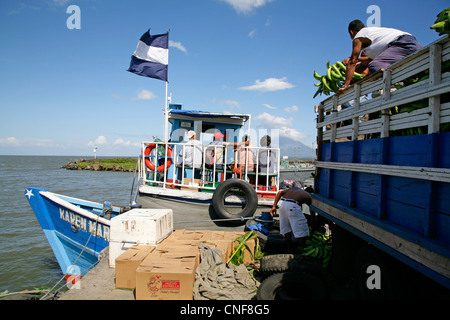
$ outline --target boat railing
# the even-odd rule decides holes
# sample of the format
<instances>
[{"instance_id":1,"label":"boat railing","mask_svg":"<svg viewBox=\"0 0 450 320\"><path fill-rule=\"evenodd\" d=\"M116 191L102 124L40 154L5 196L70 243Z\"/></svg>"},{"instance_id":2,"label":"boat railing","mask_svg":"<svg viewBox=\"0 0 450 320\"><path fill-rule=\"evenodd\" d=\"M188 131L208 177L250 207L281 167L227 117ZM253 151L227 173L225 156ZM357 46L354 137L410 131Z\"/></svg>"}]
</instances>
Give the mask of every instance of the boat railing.
<instances>
[{"instance_id":1,"label":"boat railing","mask_svg":"<svg viewBox=\"0 0 450 320\"><path fill-rule=\"evenodd\" d=\"M208 192L213 192L220 183L231 178L236 178L248 181L255 189L257 193L263 196L274 197L279 190L280 168L280 148L247 146L243 143L230 143L224 142L220 144L197 144L178 142L172 142L168 144L158 141L153 142L143 142L139 168L139 177L145 185L158 186L165 188L179 188L185 190ZM185 158L187 149L192 147L192 163L186 164Z\"/></svg>"}]
</instances>

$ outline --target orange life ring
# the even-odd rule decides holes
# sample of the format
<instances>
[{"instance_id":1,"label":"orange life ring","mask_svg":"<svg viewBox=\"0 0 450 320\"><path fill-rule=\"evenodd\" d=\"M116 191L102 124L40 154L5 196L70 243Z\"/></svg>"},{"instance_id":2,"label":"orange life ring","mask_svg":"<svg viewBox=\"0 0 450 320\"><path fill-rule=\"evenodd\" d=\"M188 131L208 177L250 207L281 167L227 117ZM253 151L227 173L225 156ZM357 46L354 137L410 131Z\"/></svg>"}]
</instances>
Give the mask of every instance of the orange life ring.
<instances>
[{"instance_id":1,"label":"orange life ring","mask_svg":"<svg viewBox=\"0 0 450 320\"><path fill-rule=\"evenodd\" d=\"M167 157L168 157L166 166L165 164L158 166L157 171L159 172L163 172L165 167L170 167L172 163L172 159L173 153L171 148L169 144L167 147ZM156 143L150 143L152 144L148 144L144 152L144 156L149 156L152 150L156 147ZM148 157L145 157L145 163L148 169L154 171L155 171L155 166L150 160Z\"/></svg>"}]
</instances>

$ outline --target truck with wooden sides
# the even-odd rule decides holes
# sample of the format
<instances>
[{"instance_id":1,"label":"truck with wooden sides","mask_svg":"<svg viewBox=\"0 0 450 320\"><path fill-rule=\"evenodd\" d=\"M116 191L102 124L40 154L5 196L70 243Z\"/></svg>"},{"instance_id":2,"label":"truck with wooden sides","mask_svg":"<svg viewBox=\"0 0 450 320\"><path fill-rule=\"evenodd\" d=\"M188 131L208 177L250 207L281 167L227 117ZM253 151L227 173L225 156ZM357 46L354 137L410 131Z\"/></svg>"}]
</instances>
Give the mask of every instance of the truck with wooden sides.
<instances>
[{"instance_id":1,"label":"truck with wooden sides","mask_svg":"<svg viewBox=\"0 0 450 320\"><path fill-rule=\"evenodd\" d=\"M318 217L329 222L332 230L332 256L330 268L337 279L351 279L360 298L404 298L416 289L428 288L437 296L448 293L450 286L450 39L447 35L385 69L367 76L352 85L340 95L331 96L316 106L317 118L317 152L313 199L310 208Z\"/></svg>"}]
</instances>

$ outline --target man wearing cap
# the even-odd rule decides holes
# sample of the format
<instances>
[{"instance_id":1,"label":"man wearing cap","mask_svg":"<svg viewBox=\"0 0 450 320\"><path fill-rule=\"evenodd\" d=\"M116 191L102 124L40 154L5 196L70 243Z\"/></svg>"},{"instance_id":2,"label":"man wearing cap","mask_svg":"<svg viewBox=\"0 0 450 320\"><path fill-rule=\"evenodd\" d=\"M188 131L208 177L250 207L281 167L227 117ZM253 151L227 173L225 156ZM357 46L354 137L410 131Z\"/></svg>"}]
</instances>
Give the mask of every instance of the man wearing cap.
<instances>
[{"instance_id":1,"label":"man wearing cap","mask_svg":"<svg viewBox=\"0 0 450 320\"><path fill-rule=\"evenodd\" d=\"M210 144L211 147L208 148L206 156L211 158L209 161L211 165L215 164L217 169L222 169L223 167L223 153L224 155L223 140L224 136L221 131L217 131L214 135L214 139ZM207 153L209 149L210 153ZM208 159L206 159L206 160L208 164Z\"/></svg>"},{"instance_id":2,"label":"man wearing cap","mask_svg":"<svg viewBox=\"0 0 450 320\"><path fill-rule=\"evenodd\" d=\"M309 229L307 221L302 209L302 204L311 205L311 194L303 189L301 184L295 183L291 187L278 192L271 210L270 213L273 217L278 205L279 210L280 232L285 238L287 250L293 252L291 237L293 235L298 241L298 245L299 249L303 248L309 235Z\"/></svg>"},{"instance_id":3,"label":"man wearing cap","mask_svg":"<svg viewBox=\"0 0 450 320\"><path fill-rule=\"evenodd\" d=\"M181 151L179 155L183 158L183 162L185 166L193 168L200 168L202 164L202 143L198 140L196 140L196 135L195 131L191 130L187 134L189 141L185 145ZM184 154L184 159L183 157Z\"/></svg>"}]
</instances>

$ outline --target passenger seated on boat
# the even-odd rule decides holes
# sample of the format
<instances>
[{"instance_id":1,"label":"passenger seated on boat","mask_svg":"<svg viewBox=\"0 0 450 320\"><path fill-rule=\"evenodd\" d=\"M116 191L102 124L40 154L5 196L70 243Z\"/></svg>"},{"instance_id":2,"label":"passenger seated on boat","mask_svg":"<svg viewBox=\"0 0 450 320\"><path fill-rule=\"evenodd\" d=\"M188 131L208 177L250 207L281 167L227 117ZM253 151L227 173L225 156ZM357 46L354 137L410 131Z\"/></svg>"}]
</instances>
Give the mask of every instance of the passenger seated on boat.
<instances>
[{"instance_id":1,"label":"passenger seated on boat","mask_svg":"<svg viewBox=\"0 0 450 320\"><path fill-rule=\"evenodd\" d=\"M242 179L242 176L247 172L253 172L255 169L255 156L252 150L255 147L250 144L250 138L248 135L244 135L242 139L243 144L237 146L237 150L239 158L238 164L240 179ZM254 176L248 176L250 183L254 183Z\"/></svg>"},{"instance_id":2,"label":"passenger seated on boat","mask_svg":"<svg viewBox=\"0 0 450 320\"><path fill-rule=\"evenodd\" d=\"M202 143L198 140L196 140L196 136L195 131L191 130L188 133L188 137L189 141L184 145L179 154L179 156L182 160L182 164L183 162L185 168L194 168L194 178L196 179L200 179L202 173L198 170L195 170L197 168L201 168L202 164ZM180 171L177 175L180 176Z\"/></svg>"},{"instance_id":3,"label":"passenger seated on boat","mask_svg":"<svg viewBox=\"0 0 450 320\"><path fill-rule=\"evenodd\" d=\"M243 161L244 165L240 167L241 162L238 158L238 154L240 154L239 150L249 146L250 140L245 140L247 139L243 138L243 142L236 142L228 143L227 145L228 147L232 147L234 150L234 158L227 167L230 170L227 170L227 179L231 178L234 174L236 178L242 178L242 172L245 168L245 161Z\"/></svg>"},{"instance_id":4,"label":"passenger seated on boat","mask_svg":"<svg viewBox=\"0 0 450 320\"><path fill-rule=\"evenodd\" d=\"M223 181L223 175L222 177L224 166L224 151L225 149L223 140L224 136L221 131L217 131L213 137L214 139L205 150L205 178L211 181L216 180L214 181ZM214 180L212 176L215 171L215 178Z\"/></svg>"},{"instance_id":5,"label":"passenger seated on boat","mask_svg":"<svg viewBox=\"0 0 450 320\"><path fill-rule=\"evenodd\" d=\"M224 150L223 141L224 135L219 131L214 134L214 139L210 144L209 146L205 152L205 166L208 168L213 168L215 165L216 169L223 169L224 157Z\"/></svg>"},{"instance_id":6,"label":"passenger seated on boat","mask_svg":"<svg viewBox=\"0 0 450 320\"><path fill-rule=\"evenodd\" d=\"M266 135L260 139L260 144L263 148L259 150L258 157L258 184L268 185L267 184L268 175L275 173L277 155L275 151L271 149L271 140L270 136ZM268 186L273 185L274 181L271 181Z\"/></svg>"}]
</instances>

